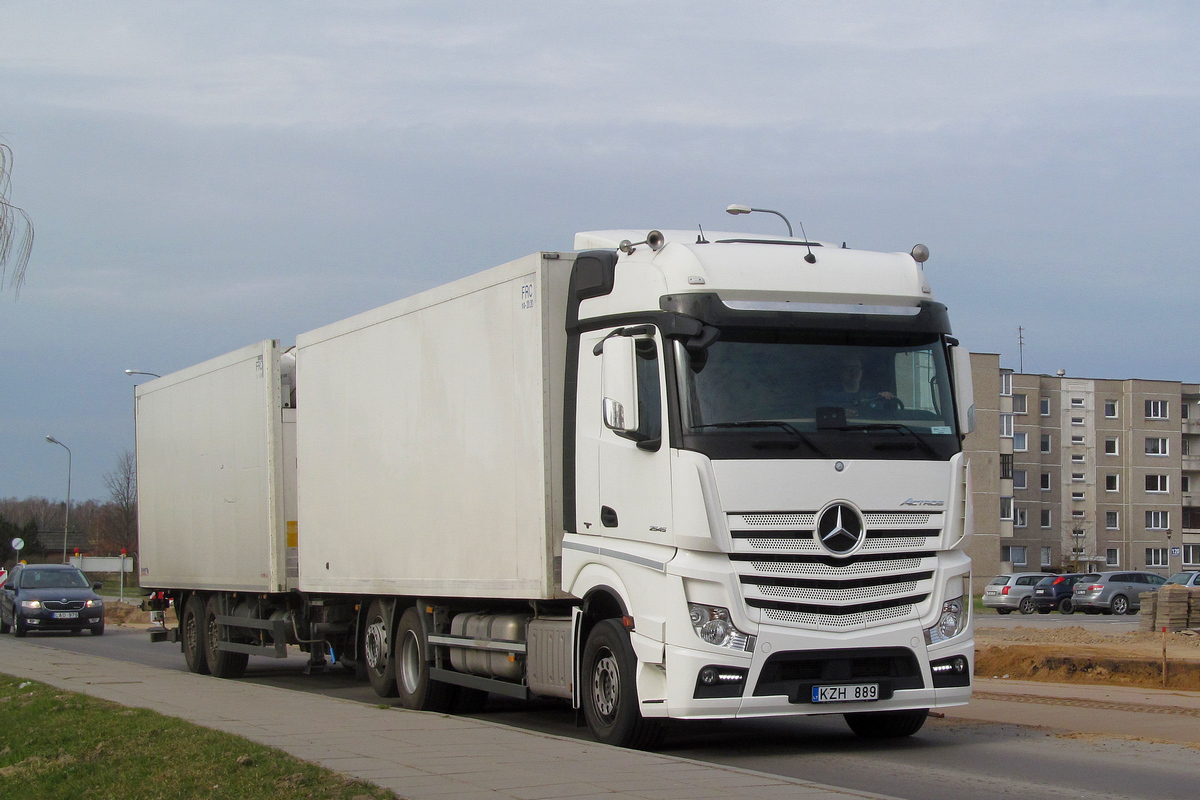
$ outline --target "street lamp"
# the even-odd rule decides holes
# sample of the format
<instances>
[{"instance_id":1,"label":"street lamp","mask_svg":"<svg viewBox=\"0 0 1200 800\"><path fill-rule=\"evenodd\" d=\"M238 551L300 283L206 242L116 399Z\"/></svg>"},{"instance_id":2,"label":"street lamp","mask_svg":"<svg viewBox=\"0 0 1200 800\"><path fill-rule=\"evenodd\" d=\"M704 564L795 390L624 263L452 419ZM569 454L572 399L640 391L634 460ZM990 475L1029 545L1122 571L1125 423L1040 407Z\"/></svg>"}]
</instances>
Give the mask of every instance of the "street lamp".
<instances>
[{"instance_id":1,"label":"street lamp","mask_svg":"<svg viewBox=\"0 0 1200 800\"><path fill-rule=\"evenodd\" d=\"M68 563L67 537L69 527L70 495L71 487L72 453L70 448L52 436L48 435L44 438L50 443L64 447L68 453L68 477L64 529L63 552L63 563Z\"/></svg>"},{"instance_id":2,"label":"street lamp","mask_svg":"<svg viewBox=\"0 0 1200 800\"><path fill-rule=\"evenodd\" d=\"M124 370L125 374L130 376L137 375L144 375L153 377L157 378L162 377L155 373L145 371L130 369Z\"/></svg>"}]
</instances>

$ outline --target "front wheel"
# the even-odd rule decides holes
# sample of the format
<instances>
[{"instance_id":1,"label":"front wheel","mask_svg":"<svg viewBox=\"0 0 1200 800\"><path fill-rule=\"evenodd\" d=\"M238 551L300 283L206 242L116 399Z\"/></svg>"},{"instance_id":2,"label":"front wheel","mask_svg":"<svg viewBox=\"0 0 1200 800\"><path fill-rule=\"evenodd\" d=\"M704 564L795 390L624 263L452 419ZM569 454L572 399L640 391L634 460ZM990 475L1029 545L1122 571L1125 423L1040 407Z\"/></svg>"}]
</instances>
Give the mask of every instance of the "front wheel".
<instances>
[{"instance_id":1,"label":"front wheel","mask_svg":"<svg viewBox=\"0 0 1200 800\"><path fill-rule=\"evenodd\" d=\"M102 619L98 624L93 626L89 628L91 635L95 636L99 636L104 634L105 624Z\"/></svg>"},{"instance_id":2,"label":"front wheel","mask_svg":"<svg viewBox=\"0 0 1200 800\"><path fill-rule=\"evenodd\" d=\"M214 594L207 602L205 614L205 635L207 662L212 675L219 678L230 679L240 678L245 672L248 661L248 654L219 649L220 641L220 627L216 620L217 616L223 615L220 596Z\"/></svg>"},{"instance_id":3,"label":"front wheel","mask_svg":"<svg viewBox=\"0 0 1200 800\"><path fill-rule=\"evenodd\" d=\"M922 728L928 714L928 709L916 709L918 710L850 713L844 715L845 720L853 732L860 737L877 739L906 737L914 734Z\"/></svg>"},{"instance_id":4,"label":"front wheel","mask_svg":"<svg viewBox=\"0 0 1200 800\"><path fill-rule=\"evenodd\" d=\"M662 737L662 720L643 718L639 710L635 674L637 662L626 630L615 619L598 622L588 636L582 662L582 694L584 717L593 736L599 742L616 746L643 749L651 747Z\"/></svg>"},{"instance_id":5,"label":"front wheel","mask_svg":"<svg viewBox=\"0 0 1200 800\"><path fill-rule=\"evenodd\" d=\"M398 693L395 666L390 647L391 638L388 628L388 616L385 612L384 604L376 598L369 606L364 635L364 659L367 675L372 687L379 697L395 697Z\"/></svg>"},{"instance_id":6,"label":"front wheel","mask_svg":"<svg viewBox=\"0 0 1200 800\"><path fill-rule=\"evenodd\" d=\"M397 693L403 706L411 710L450 712L457 697L456 686L432 679L426 650L427 644L418 611L414 608L408 608L402 615L397 625L391 659L394 663Z\"/></svg>"},{"instance_id":7,"label":"front wheel","mask_svg":"<svg viewBox=\"0 0 1200 800\"><path fill-rule=\"evenodd\" d=\"M1113 596L1111 603L1111 613L1115 615L1127 615L1130 611L1130 605L1126 597L1122 595Z\"/></svg>"},{"instance_id":8,"label":"front wheel","mask_svg":"<svg viewBox=\"0 0 1200 800\"><path fill-rule=\"evenodd\" d=\"M1035 609L1034 603L1031 597L1026 597L1021 599L1019 606L1020 613L1024 615L1030 615L1034 613Z\"/></svg>"}]
</instances>

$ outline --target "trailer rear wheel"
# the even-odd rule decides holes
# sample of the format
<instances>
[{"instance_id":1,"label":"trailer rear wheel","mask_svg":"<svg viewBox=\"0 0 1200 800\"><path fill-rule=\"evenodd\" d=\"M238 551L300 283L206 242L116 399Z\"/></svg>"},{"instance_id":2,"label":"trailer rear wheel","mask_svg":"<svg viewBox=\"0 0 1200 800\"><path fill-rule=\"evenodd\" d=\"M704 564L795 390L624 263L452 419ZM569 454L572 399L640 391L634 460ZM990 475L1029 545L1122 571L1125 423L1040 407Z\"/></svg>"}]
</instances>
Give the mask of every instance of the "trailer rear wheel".
<instances>
[{"instance_id":1,"label":"trailer rear wheel","mask_svg":"<svg viewBox=\"0 0 1200 800\"><path fill-rule=\"evenodd\" d=\"M919 709L915 710L853 713L844 714L845 720L853 732L861 737L878 739L907 737L914 734L920 730L928 715L928 709Z\"/></svg>"},{"instance_id":2,"label":"trailer rear wheel","mask_svg":"<svg viewBox=\"0 0 1200 800\"><path fill-rule=\"evenodd\" d=\"M186 663L190 671L197 674L209 674L204 632L204 602L199 595L193 594L187 600L180 622L180 638Z\"/></svg>"},{"instance_id":3,"label":"trailer rear wheel","mask_svg":"<svg viewBox=\"0 0 1200 800\"><path fill-rule=\"evenodd\" d=\"M413 710L449 712L454 704L457 694L457 686L434 680L430 676L430 667L426 651L427 645L418 612L415 608L409 608L403 613L397 626L392 656L399 699L404 707Z\"/></svg>"},{"instance_id":4,"label":"trailer rear wheel","mask_svg":"<svg viewBox=\"0 0 1200 800\"><path fill-rule=\"evenodd\" d=\"M663 729L661 720L643 718L639 709L635 675L637 662L627 631L615 620L608 619L597 623L588 636L583 654L582 675L582 695L584 716L590 731L597 741L615 746L645 749L651 747L661 739Z\"/></svg>"},{"instance_id":5,"label":"trailer rear wheel","mask_svg":"<svg viewBox=\"0 0 1200 800\"><path fill-rule=\"evenodd\" d=\"M390 648L391 637L387 625L388 619L382 602L377 599L370 604L366 620L364 640L364 659L367 675L372 687L379 697L395 697L398 693L394 660Z\"/></svg>"},{"instance_id":6,"label":"trailer rear wheel","mask_svg":"<svg viewBox=\"0 0 1200 800\"><path fill-rule=\"evenodd\" d=\"M205 614L205 637L207 661L212 675L219 678L236 679L244 675L248 661L248 654L232 652L219 649L220 637L216 617L223 614L219 595L214 594L207 602Z\"/></svg>"}]
</instances>

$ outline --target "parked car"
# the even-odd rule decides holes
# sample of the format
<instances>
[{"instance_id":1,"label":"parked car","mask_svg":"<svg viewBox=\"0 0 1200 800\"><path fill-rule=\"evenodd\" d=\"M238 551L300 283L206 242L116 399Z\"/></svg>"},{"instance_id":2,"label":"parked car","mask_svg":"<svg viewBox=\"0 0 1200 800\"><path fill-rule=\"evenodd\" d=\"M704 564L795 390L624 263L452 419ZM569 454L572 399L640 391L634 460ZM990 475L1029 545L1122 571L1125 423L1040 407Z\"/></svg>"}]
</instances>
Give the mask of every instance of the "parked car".
<instances>
[{"instance_id":1,"label":"parked car","mask_svg":"<svg viewBox=\"0 0 1200 800\"><path fill-rule=\"evenodd\" d=\"M79 568L68 564L28 564L15 567L0 593L0 633L13 632L18 638L30 631L70 630L77 633L86 628L94 635L104 634L105 614L103 601L95 592L103 586L100 582L92 583Z\"/></svg>"},{"instance_id":2,"label":"parked car","mask_svg":"<svg viewBox=\"0 0 1200 800\"><path fill-rule=\"evenodd\" d=\"M1036 585L1032 596L1034 604L1038 613L1047 614L1056 609L1065 614L1070 614L1074 612L1073 590L1075 585L1082 580L1091 581L1100 578L1099 573L1085 573L1083 574L1066 574L1048 577L1043 579Z\"/></svg>"},{"instance_id":3,"label":"parked car","mask_svg":"<svg viewBox=\"0 0 1200 800\"><path fill-rule=\"evenodd\" d=\"M1113 571L1099 574L1095 580L1078 582L1074 588L1073 598L1075 607L1091 614L1101 613L1121 615L1137 613L1140 609L1140 595L1145 592L1156 592L1167 582L1164 577L1147 572L1133 571Z\"/></svg>"},{"instance_id":4,"label":"parked car","mask_svg":"<svg viewBox=\"0 0 1200 800\"><path fill-rule=\"evenodd\" d=\"M1167 584L1177 584L1193 588L1200 588L1200 570L1196 571L1184 571L1171 575L1166 581Z\"/></svg>"},{"instance_id":5,"label":"parked car","mask_svg":"<svg viewBox=\"0 0 1200 800\"><path fill-rule=\"evenodd\" d=\"M995 609L1000 614L1008 614L1015 610L1020 610L1022 614L1032 614L1036 610L1032 596L1036 585L1044 578L1051 577L1049 573L1029 573L1000 574L986 586L982 600L984 606Z\"/></svg>"}]
</instances>

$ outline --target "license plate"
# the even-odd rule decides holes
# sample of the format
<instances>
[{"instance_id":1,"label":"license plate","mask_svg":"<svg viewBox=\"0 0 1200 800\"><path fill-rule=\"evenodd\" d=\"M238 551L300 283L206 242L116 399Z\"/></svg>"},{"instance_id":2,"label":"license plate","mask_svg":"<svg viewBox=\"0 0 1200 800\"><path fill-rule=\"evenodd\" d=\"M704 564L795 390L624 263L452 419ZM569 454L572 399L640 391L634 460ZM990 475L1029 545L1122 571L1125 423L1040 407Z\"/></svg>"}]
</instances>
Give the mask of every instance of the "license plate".
<instances>
[{"instance_id":1,"label":"license plate","mask_svg":"<svg viewBox=\"0 0 1200 800\"><path fill-rule=\"evenodd\" d=\"M79 617L79 612L53 612L52 617L55 619L75 619Z\"/></svg>"},{"instance_id":2,"label":"license plate","mask_svg":"<svg viewBox=\"0 0 1200 800\"><path fill-rule=\"evenodd\" d=\"M879 699L879 689L878 684L858 684L856 685L822 686L812 686L812 703L875 701Z\"/></svg>"},{"instance_id":3,"label":"license plate","mask_svg":"<svg viewBox=\"0 0 1200 800\"><path fill-rule=\"evenodd\" d=\"M984 592L988 595L993 595L993 596L998 594L998 591L994 589L989 589Z\"/></svg>"}]
</instances>

